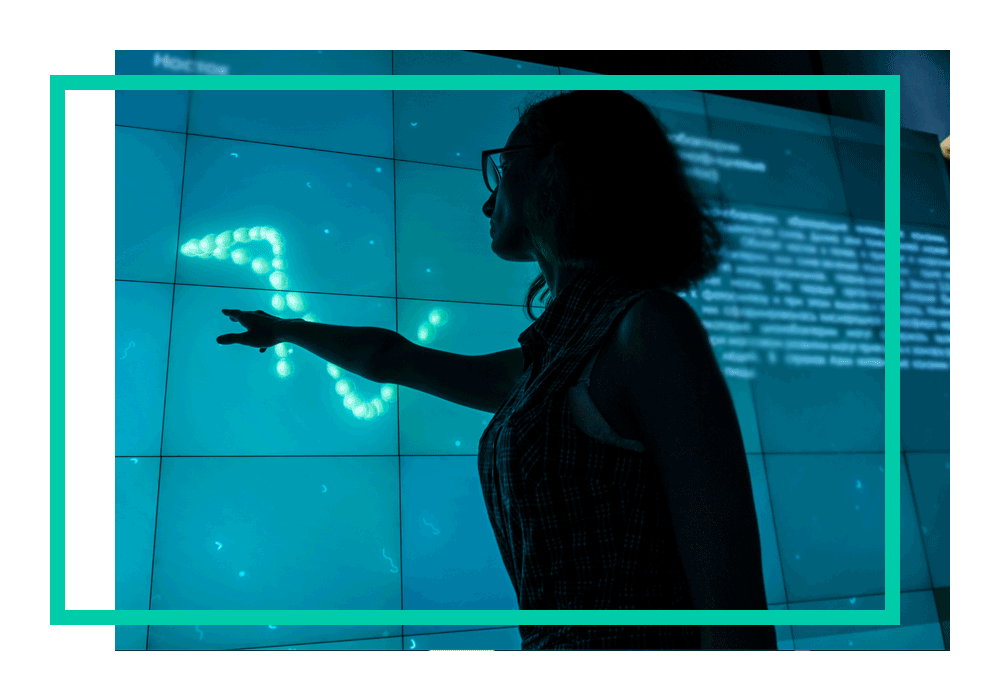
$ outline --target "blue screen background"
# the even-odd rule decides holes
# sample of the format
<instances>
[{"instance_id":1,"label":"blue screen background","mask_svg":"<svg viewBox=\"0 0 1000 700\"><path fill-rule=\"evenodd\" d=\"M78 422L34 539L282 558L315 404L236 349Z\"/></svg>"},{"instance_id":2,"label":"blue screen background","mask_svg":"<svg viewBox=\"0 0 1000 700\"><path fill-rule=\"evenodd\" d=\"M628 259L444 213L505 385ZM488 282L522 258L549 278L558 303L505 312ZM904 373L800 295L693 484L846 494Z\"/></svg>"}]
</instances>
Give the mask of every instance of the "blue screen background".
<instances>
[{"instance_id":1,"label":"blue screen background","mask_svg":"<svg viewBox=\"0 0 1000 700\"><path fill-rule=\"evenodd\" d=\"M491 416L405 387L376 384L288 344L266 351L216 344L217 335L243 331L219 312L227 307L333 324L388 328L426 347L476 356L518 346L517 336L531 323L520 306L538 265L508 263L491 254L480 151L504 146L527 91L479 91L160 91L116 93L115 353L116 609L517 609L516 600L486 515L476 468L477 441ZM757 506L768 604L771 609L882 609L884 605L884 131L873 124L698 92L634 91L663 120L694 187L727 238L720 270L684 296L705 323L737 407ZM949 190L944 161L933 135L903 128L901 148L901 626L777 626L780 649L944 649L948 643L949 549ZM117 74L566 74L580 71L460 51L117 51ZM116 649L518 649L516 626L262 626L117 626Z\"/></svg>"}]
</instances>

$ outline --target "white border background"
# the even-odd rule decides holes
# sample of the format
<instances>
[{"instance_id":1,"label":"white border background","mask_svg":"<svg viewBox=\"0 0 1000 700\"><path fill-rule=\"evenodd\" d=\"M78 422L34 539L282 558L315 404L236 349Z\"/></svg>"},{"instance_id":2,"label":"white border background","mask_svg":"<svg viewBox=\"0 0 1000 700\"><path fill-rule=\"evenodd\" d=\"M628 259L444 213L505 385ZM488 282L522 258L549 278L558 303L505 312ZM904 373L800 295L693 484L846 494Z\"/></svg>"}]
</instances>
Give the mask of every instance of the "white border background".
<instances>
[{"instance_id":1,"label":"white border background","mask_svg":"<svg viewBox=\"0 0 1000 700\"><path fill-rule=\"evenodd\" d=\"M490 697L567 695L587 697L744 694L877 697L905 693L934 699L984 681L989 665L978 660L997 647L996 585L999 579L991 513L997 508L996 377L990 369L998 342L990 288L995 279L997 217L985 210L994 199L996 135L991 31L972 2L881 6L857 0L823 4L716 2L687 9L664 3L617 2L608 6L574 5L522 1L497 4L377 2L370 6L301 7L251 1L217 7L181 0L167 6L103 3L12 11L4 54L7 99L3 133L16 160L3 168L5 210L13 216L5 235L12 309L3 322L6 363L2 506L9 682L62 693L89 687L108 697L213 696L267 697L311 690L350 697ZM341 652L337 655L241 657L235 652L172 652L168 673L162 673L162 654L114 653L114 627L49 625L49 116L49 74L114 74L114 49L301 49L356 50L675 49L944 49L957 45L951 56L951 123L956 136L951 209L951 436L952 550L951 653L873 652L795 654L660 652L599 652L547 655L446 651L422 655ZM68 608L114 608L114 364L103 343L114 335L114 92L67 92L66 398Z\"/></svg>"}]
</instances>

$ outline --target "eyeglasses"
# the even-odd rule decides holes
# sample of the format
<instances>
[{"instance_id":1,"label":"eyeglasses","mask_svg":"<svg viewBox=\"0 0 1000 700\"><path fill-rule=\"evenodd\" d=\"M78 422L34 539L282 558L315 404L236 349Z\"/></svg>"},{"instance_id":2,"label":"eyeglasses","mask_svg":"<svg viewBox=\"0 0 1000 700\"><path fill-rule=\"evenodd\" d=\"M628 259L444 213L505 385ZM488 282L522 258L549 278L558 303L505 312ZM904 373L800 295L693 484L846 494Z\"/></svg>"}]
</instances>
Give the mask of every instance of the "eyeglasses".
<instances>
[{"instance_id":1,"label":"eyeglasses","mask_svg":"<svg viewBox=\"0 0 1000 700\"><path fill-rule=\"evenodd\" d=\"M498 186L502 176L502 170L497 161L493 156L504 152L518 150L543 146L548 144L533 144L529 145L482 151L482 167L484 182L491 193L495 191Z\"/></svg>"}]
</instances>

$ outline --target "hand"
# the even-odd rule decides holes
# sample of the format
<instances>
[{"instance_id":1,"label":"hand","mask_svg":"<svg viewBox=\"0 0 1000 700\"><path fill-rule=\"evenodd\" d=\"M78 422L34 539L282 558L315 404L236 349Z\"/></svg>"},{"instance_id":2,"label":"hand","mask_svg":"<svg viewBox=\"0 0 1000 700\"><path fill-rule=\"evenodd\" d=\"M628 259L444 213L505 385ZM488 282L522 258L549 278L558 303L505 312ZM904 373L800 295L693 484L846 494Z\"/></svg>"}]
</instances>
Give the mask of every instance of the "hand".
<instances>
[{"instance_id":1,"label":"hand","mask_svg":"<svg viewBox=\"0 0 1000 700\"><path fill-rule=\"evenodd\" d=\"M278 343L278 335L280 324L286 320L273 316L260 310L250 312L223 308L222 313L226 314L232 321L239 321L248 331L244 333L234 334L228 334L217 337L217 343L224 345L239 344L260 348L261 353L265 352L267 348Z\"/></svg>"}]
</instances>

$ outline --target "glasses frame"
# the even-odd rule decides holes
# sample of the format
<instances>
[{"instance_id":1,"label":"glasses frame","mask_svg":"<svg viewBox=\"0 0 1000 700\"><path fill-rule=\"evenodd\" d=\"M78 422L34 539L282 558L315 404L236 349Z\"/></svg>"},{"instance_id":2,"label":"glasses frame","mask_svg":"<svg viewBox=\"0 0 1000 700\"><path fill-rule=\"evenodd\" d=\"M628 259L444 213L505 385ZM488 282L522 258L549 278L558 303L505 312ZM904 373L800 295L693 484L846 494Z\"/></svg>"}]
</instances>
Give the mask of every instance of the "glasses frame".
<instances>
[{"instance_id":1,"label":"glasses frame","mask_svg":"<svg viewBox=\"0 0 1000 700\"><path fill-rule=\"evenodd\" d=\"M541 143L543 144L533 144L482 151L482 174L487 188L492 194L495 190L490 188L488 179L487 164L491 155L511 151L545 146L550 144ZM502 174L498 171L498 178L502 179ZM499 188L499 180L498 185Z\"/></svg>"}]
</instances>

